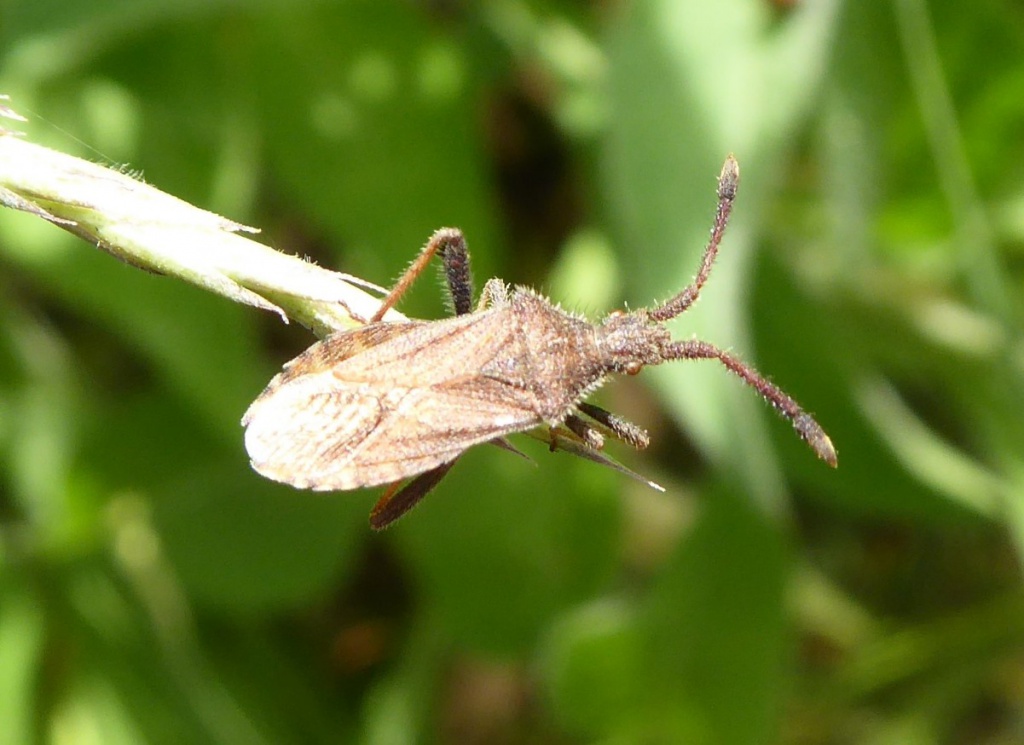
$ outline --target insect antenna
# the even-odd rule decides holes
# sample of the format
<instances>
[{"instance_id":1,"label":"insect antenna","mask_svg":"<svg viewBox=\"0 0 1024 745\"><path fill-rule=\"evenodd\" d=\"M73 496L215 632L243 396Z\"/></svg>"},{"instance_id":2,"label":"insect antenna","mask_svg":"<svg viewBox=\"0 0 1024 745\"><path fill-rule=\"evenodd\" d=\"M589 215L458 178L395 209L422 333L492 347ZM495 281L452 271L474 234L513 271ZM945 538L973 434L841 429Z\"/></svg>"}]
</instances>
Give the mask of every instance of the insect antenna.
<instances>
[{"instance_id":1,"label":"insect antenna","mask_svg":"<svg viewBox=\"0 0 1024 745\"><path fill-rule=\"evenodd\" d=\"M693 281L678 294L660 306L648 311L648 315L652 320L660 322L666 321L679 315L689 308L698 299L701 289L708 278L730 215L738 187L739 169L736 159L730 154L724 164L719 177L717 190L718 200L716 214L709 240L704 252L700 269Z\"/></svg>"},{"instance_id":2,"label":"insect antenna","mask_svg":"<svg viewBox=\"0 0 1024 745\"><path fill-rule=\"evenodd\" d=\"M790 421L799 435L815 452L819 457L832 467L837 466L837 455L834 446L822 427L789 396L755 370L734 356L706 342L698 340L674 341L665 351L665 360L702 359L717 359L728 369L757 391L782 416Z\"/></svg>"}]
</instances>

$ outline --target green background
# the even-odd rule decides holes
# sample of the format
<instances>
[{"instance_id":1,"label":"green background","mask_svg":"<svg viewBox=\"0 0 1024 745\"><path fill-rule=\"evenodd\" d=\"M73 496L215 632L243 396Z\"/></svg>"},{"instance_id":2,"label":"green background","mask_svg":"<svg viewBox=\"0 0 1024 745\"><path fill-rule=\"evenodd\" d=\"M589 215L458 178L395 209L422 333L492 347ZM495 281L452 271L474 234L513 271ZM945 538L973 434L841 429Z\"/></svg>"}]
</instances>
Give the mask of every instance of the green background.
<instances>
[{"instance_id":1,"label":"green background","mask_svg":"<svg viewBox=\"0 0 1024 745\"><path fill-rule=\"evenodd\" d=\"M753 393L712 362L667 365L605 387L594 399L650 429L654 444L640 455L611 443L610 454L668 487L664 494L520 437L535 465L489 447L471 450L425 503L381 536L366 527L375 492L312 495L265 481L248 469L238 418L276 370L313 340L308 331L170 279L145 274L27 214L0 214L0 743L1018 743L1024 716L1024 371L1019 293L1024 272L1024 15L1017 3L904 0L363 1L10 0L0 6L0 80L31 141L136 172L170 194L260 229L267 244L387 285L439 225L459 225L468 235L478 284L491 275L535 287L590 316L665 299L693 276L714 210L714 180L727 153L736 153L743 175L732 223L702 302L670 327L737 351L816 414L838 447L839 469L827 469ZM407 315L443 317L438 280L426 277L401 304Z\"/></svg>"}]
</instances>

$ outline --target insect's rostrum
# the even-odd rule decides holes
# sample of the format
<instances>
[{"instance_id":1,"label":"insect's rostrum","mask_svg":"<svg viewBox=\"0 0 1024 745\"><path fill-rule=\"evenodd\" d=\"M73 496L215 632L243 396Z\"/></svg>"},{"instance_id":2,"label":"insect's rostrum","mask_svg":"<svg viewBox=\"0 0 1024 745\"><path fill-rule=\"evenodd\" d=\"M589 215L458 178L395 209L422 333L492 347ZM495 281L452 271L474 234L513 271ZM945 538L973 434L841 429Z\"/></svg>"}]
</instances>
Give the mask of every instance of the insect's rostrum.
<instances>
[{"instance_id":1,"label":"insect's rostrum","mask_svg":"<svg viewBox=\"0 0 1024 745\"><path fill-rule=\"evenodd\" d=\"M826 463L836 466L836 451L821 426L790 397L741 360L705 341L672 339L664 323L684 312L696 301L710 273L733 204L738 183L738 165L730 155L719 178L717 213L701 265L693 282L659 307L612 313L597 324L567 312L531 290L490 279L473 310L468 251L460 230L438 229L366 326L327 337L287 364L248 409L243 418L246 447L254 469L269 478L303 488L334 491L390 484L370 516L374 529L386 527L408 511L440 481L460 455L472 445L489 442L514 450L504 436L546 425L553 448L570 437L573 452L594 452L608 435L641 449L650 441L644 429L582 400L613 373L637 374L644 366L677 360L716 359L766 399ZM379 319L400 298L437 252L441 255L455 316L444 320L385 323Z\"/></svg>"}]
</instances>

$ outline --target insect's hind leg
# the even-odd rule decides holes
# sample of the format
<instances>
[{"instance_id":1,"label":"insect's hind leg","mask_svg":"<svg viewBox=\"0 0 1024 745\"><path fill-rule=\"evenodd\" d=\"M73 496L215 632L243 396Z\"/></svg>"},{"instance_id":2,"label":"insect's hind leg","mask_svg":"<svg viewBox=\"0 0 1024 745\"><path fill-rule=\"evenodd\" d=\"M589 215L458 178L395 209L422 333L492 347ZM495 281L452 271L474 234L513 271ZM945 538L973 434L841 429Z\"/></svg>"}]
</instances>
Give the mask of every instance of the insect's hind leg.
<instances>
[{"instance_id":1,"label":"insect's hind leg","mask_svg":"<svg viewBox=\"0 0 1024 745\"><path fill-rule=\"evenodd\" d=\"M446 280L456 316L472 312L472 299L473 289L469 266L469 257L465 239L461 231L456 228L442 228L435 231L421 252L397 281L369 321L374 322L380 321L389 310L394 307L424 270L434 255L440 252L443 261Z\"/></svg>"},{"instance_id":2,"label":"insect's hind leg","mask_svg":"<svg viewBox=\"0 0 1024 745\"><path fill-rule=\"evenodd\" d=\"M454 460L419 475L400 488L396 485L389 487L377 502L370 514L370 525L373 530L379 531L388 527L410 510L424 497L437 486L454 464Z\"/></svg>"},{"instance_id":3,"label":"insect's hind leg","mask_svg":"<svg viewBox=\"0 0 1024 745\"><path fill-rule=\"evenodd\" d=\"M473 283L471 274L468 248L463 234L457 229L441 229L434 234L431 241L440 240L441 244L440 248L445 278L455 316L459 316L471 313L473 309L472 299L473 293Z\"/></svg>"},{"instance_id":4,"label":"insect's hind leg","mask_svg":"<svg viewBox=\"0 0 1024 745\"><path fill-rule=\"evenodd\" d=\"M440 253L445 277L454 313L459 316L471 313L473 289L468 249L462 232L454 228L442 228L435 232L419 255L405 272L385 299L372 320L378 322L420 275L435 254ZM370 523L373 530L381 530L389 526L411 509L437 486L456 462L456 459L418 475L402 486L395 485L388 488L371 511ZM495 441L498 445L522 455L511 443L503 438Z\"/></svg>"}]
</instances>

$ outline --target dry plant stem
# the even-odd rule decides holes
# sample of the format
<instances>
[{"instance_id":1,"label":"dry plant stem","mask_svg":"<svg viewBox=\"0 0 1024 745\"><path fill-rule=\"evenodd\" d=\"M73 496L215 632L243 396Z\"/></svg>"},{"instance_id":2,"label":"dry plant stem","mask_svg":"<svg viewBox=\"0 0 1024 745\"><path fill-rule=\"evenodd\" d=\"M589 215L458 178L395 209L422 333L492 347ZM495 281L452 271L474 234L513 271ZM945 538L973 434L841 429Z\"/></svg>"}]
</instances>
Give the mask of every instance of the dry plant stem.
<instances>
[{"instance_id":1,"label":"dry plant stem","mask_svg":"<svg viewBox=\"0 0 1024 745\"><path fill-rule=\"evenodd\" d=\"M142 182L128 174L27 142L13 131L0 127L0 204L44 219L134 266L187 281L235 301L277 313L283 320L292 319L313 329L320 336L355 326L377 313L379 299L360 288L374 286L354 277L324 269L294 256L286 255L241 235L256 230L198 208ZM0 103L0 116L18 119L9 107ZM387 320L404 320L402 315L392 311Z\"/></svg>"}]
</instances>

